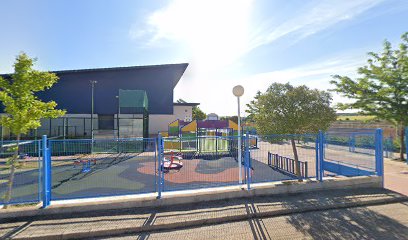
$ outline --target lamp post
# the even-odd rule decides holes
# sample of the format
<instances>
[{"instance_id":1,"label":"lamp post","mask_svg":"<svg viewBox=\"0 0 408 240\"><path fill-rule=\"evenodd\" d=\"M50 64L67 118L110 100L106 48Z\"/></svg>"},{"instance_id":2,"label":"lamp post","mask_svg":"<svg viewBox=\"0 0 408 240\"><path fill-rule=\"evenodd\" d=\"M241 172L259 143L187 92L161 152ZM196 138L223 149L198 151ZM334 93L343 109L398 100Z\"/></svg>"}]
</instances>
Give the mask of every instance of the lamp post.
<instances>
[{"instance_id":1,"label":"lamp post","mask_svg":"<svg viewBox=\"0 0 408 240\"><path fill-rule=\"evenodd\" d=\"M93 153L93 149L94 135L93 117L94 113L94 92L95 84L98 82L94 80L92 80L90 81L91 85L91 138L92 142L91 147L91 153Z\"/></svg>"},{"instance_id":2,"label":"lamp post","mask_svg":"<svg viewBox=\"0 0 408 240\"><path fill-rule=\"evenodd\" d=\"M118 104L118 108L117 119L117 123L116 121L117 125L117 137L119 140L120 136L119 128L120 126L119 122L120 108L120 101L119 96L116 96L116 97Z\"/></svg>"},{"instance_id":3,"label":"lamp post","mask_svg":"<svg viewBox=\"0 0 408 240\"><path fill-rule=\"evenodd\" d=\"M238 107L238 158L239 176L239 183L242 184L242 172L241 167L242 169L242 162L241 164L242 158L241 139L241 128L240 109L240 98L244 93L244 88L240 85L238 85L233 88L233 95L237 97Z\"/></svg>"}]
</instances>

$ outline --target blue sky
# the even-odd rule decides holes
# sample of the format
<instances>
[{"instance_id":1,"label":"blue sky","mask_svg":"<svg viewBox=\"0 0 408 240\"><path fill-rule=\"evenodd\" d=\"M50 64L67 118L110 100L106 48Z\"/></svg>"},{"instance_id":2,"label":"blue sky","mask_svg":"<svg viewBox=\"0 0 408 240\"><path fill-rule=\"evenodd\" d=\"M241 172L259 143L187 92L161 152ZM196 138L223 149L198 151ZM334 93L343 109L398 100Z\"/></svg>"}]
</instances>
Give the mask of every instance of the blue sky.
<instances>
[{"instance_id":1,"label":"blue sky","mask_svg":"<svg viewBox=\"0 0 408 240\"><path fill-rule=\"evenodd\" d=\"M396 45L402 32L408 31L408 0L368 0L318 1L290 0L286 1L258 0L216 0L196 1L192 0L148 1L97 1L63 0L57 1L1 0L0 31L0 73L11 72L15 56L22 51L38 59L37 68L43 70L57 70L173 63L187 62L191 64L175 90L175 99L182 98L188 101L201 103L201 108L206 112L213 112L223 115L234 115L236 110L236 100L230 91L235 84L242 84L246 90L242 100L244 104L250 101L258 90L263 91L273 82L289 82L295 85L305 84L313 88L328 89L331 74L355 76L356 68L365 62L367 52L381 50L383 40L387 39ZM334 94L334 102L347 101Z\"/></svg>"}]
</instances>

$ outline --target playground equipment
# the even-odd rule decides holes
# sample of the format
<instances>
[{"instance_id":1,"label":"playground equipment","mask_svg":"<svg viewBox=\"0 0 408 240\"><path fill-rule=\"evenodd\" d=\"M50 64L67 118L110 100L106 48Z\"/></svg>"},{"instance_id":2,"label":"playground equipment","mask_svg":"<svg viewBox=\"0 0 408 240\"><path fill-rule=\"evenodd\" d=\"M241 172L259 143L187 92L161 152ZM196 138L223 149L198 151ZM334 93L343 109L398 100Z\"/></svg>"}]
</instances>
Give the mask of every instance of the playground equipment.
<instances>
[{"instance_id":1,"label":"playground equipment","mask_svg":"<svg viewBox=\"0 0 408 240\"><path fill-rule=\"evenodd\" d=\"M183 167L183 163L180 161L183 159L181 154L176 154L175 156L174 152L171 151L169 156L167 157L165 153L164 161L162 165L164 169L168 171L169 170L178 170L182 168ZM169 158L167 158L170 157L170 160L169 159Z\"/></svg>"},{"instance_id":2,"label":"playground equipment","mask_svg":"<svg viewBox=\"0 0 408 240\"><path fill-rule=\"evenodd\" d=\"M238 125L230 120L209 120L201 121L195 120L190 122L186 122L181 120L176 120L169 124L168 132L162 134L167 137L164 148L167 149L177 150L180 152L187 152L196 151L200 153L209 152L225 152L230 150L230 142L232 137L237 135Z\"/></svg>"},{"instance_id":3,"label":"playground equipment","mask_svg":"<svg viewBox=\"0 0 408 240\"><path fill-rule=\"evenodd\" d=\"M75 168L80 165L82 165L82 169L81 171L82 173L86 173L91 171L91 162L94 165L96 165L96 159L89 159L85 160L80 160L74 161L74 168Z\"/></svg>"}]
</instances>

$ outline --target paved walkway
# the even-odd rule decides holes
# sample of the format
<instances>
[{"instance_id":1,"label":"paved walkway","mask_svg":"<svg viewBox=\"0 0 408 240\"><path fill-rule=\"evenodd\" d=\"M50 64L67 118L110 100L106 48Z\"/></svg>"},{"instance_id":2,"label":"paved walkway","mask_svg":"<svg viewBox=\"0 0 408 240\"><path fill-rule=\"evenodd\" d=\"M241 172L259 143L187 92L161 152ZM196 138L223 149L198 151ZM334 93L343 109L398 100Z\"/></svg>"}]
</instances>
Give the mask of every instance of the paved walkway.
<instances>
[{"instance_id":1,"label":"paved walkway","mask_svg":"<svg viewBox=\"0 0 408 240\"><path fill-rule=\"evenodd\" d=\"M14 219L0 225L0 238L27 239L76 239L81 238L115 236L126 234L138 234L139 239L153 238L198 239L219 238L232 239L253 239L256 232L262 240L266 236L280 236L303 236L307 238L319 234L323 239L326 231L336 227L354 231L353 224L354 218L358 219L355 229L357 236L368 234L370 229L378 231L391 231L392 236L408 238L408 198L386 190L376 189L344 190L316 192L277 197L261 197L250 199L238 199L177 206L159 209L132 209L86 213L78 214L74 216L66 215L53 216L20 220ZM397 210L387 210L394 216L387 216L369 209L383 206L385 210L394 205L399 206ZM372 227L367 230L357 225L364 223ZM373 207L363 207L359 210L348 208L369 205ZM179 228L183 230L162 233L166 230L173 230ZM209 227L197 228L204 225L214 225ZM387 203L388 205L374 206ZM186 230L186 226L193 229ZM347 236L352 236L350 231ZM352 221L346 224L346 220ZM378 220L380 224L376 226ZM327 235L333 237L336 235Z\"/></svg>"},{"instance_id":2,"label":"paved walkway","mask_svg":"<svg viewBox=\"0 0 408 240\"><path fill-rule=\"evenodd\" d=\"M385 183L385 188L395 191L408 196L408 163L395 160L393 160L385 159L384 164L384 171L385 179L384 177Z\"/></svg>"},{"instance_id":3,"label":"paved walkway","mask_svg":"<svg viewBox=\"0 0 408 240\"><path fill-rule=\"evenodd\" d=\"M408 239L408 202L400 203L363 207L321 211L316 211L305 213L259 219L259 218L230 223L185 229L175 231L148 233L137 234L125 236L106 238L102 238L111 240L144 239L154 240L155 239L187 239L191 240L206 239L225 239L223 240L235 239L339 239L349 240L356 239L381 239L388 240L399 239L403 240Z\"/></svg>"}]
</instances>

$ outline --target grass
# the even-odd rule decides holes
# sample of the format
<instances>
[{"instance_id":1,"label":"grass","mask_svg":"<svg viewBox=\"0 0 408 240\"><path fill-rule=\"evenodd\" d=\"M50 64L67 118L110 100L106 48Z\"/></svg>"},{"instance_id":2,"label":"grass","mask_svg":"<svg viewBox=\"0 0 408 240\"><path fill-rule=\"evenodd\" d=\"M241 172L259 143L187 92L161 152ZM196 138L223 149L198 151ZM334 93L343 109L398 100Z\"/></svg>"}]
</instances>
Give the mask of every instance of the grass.
<instances>
[{"instance_id":1,"label":"grass","mask_svg":"<svg viewBox=\"0 0 408 240\"><path fill-rule=\"evenodd\" d=\"M339 121L367 121L372 120L376 117L372 116L358 115L341 115L337 117L338 122Z\"/></svg>"}]
</instances>

